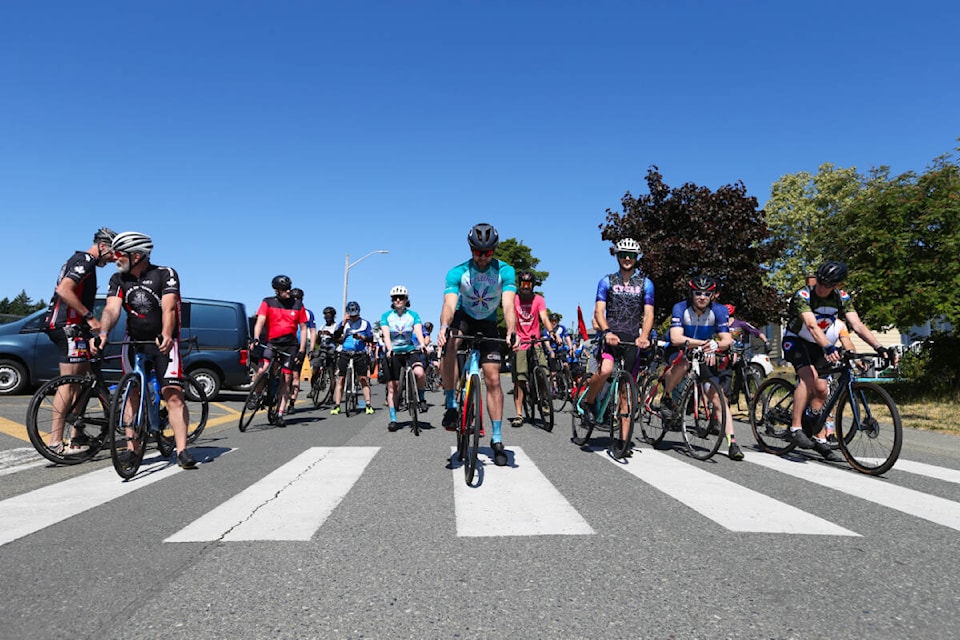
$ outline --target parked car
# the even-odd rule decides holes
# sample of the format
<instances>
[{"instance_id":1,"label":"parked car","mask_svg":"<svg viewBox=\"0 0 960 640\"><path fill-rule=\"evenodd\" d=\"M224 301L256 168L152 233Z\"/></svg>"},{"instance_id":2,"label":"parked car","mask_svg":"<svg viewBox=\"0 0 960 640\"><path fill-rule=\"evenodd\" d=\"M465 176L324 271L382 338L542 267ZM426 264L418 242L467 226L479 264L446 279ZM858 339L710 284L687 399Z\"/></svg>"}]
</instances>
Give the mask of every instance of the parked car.
<instances>
[{"instance_id":1,"label":"parked car","mask_svg":"<svg viewBox=\"0 0 960 640\"><path fill-rule=\"evenodd\" d=\"M248 383L250 374L247 364L248 327L244 303L193 298L183 298L181 308L181 340L196 338L196 346L183 345L185 370L196 378L211 400L224 388L240 387ZM59 351L40 328L45 309L14 322L0 325L0 396L31 391L33 387L59 375ZM120 376L119 359L109 357L119 355L121 346L109 345L102 369L107 380L118 380ZM120 319L109 335L109 342L120 342L125 334L126 313L120 313ZM105 305L105 297L99 296L93 312L99 317Z\"/></svg>"}]
</instances>

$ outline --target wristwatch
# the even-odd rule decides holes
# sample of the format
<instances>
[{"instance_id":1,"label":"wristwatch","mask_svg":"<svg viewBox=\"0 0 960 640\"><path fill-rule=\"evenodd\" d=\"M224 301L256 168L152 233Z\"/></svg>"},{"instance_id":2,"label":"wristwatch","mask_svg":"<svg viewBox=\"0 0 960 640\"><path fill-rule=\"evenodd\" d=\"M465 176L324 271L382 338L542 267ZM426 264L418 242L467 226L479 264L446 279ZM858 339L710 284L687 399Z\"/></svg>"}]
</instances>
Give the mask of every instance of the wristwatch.
<instances>
[{"instance_id":1,"label":"wristwatch","mask_svg":"<svg viewBox=\"0 0 960 640\"><path fill-rule=\"evenodd\" d=\"M94 319L95 317L94 313L93 312L88 310L88 312L87 313L83 315L83 319L88 320Z\"/></svg>"}]
</instances>

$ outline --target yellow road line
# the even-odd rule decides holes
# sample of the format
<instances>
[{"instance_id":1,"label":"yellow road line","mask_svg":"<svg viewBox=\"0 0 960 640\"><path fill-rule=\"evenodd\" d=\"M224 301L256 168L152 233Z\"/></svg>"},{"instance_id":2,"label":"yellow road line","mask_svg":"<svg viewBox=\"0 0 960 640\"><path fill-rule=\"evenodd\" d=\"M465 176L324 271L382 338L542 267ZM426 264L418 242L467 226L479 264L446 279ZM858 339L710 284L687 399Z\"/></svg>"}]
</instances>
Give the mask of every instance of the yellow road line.
<instances>
[{"instance_id":1,"label":"yellow road line","mask_svg":"<svg viewBox=\"0 0 960 640\"><path fill-rule=\"evenodd\" d=\"M29 442L29 437L25 425L13 421L2 417L0 417L0 432L6 434L24 441Z\"/></svg>"}]
</instances>

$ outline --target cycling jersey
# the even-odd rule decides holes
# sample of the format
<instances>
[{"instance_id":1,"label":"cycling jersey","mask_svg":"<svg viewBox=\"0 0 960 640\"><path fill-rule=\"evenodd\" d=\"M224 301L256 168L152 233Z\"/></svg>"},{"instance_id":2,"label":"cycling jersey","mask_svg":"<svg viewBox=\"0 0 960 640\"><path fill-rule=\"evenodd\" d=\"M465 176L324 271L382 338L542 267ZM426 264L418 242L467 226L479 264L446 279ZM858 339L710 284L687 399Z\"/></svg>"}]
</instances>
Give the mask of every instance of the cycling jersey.
<instances>
[{"instance_id":1,"label":"cycling jersey","mask_svg":"<svg viewBox=\"0 0 960 640\"><path fill-rule=\"evenodd\" d=\"M58 287L64 277L76 281L75 291L86 309L92 310L94 306L97 287L97 259L87 252L77 251L62 265L57 280ZM73 309L54 292L44 318L44 326L47 331L70 324L80 324L84 323L82 316Z\"/></svg>"},{"instance_id":2,"label":"cycling jersey","mask_svg":"<svg viewBox=\"0 0 960 640\"><path fill-rule=\"evenodd\" d=\"M525 342L539 338L541 333L540 320L540 312L546 310L545 299L540 295L535 293L530 300L524 301L519 295L515 298L514 307L517 316L516 331L520 343L519 350L524 351L530 348L531 344L524 344Z\"/></svg>"},{"instance_id":3,"label":"cycling jersey","mask_svg":"<svg viewBox=\"0 0 960 640\"><path fill-rule=\"evenodd\" d=\"M478 269L475 262L471 259L450 269L447 274L444 295L452 293L459 295L458 307L471 317L478 320L496 319L496 310L500 305L502 293L506 291L517 292L514 267L494 258L487 269L482 271Z\"/></svg>"},{"instance_id":4,"label":"cycling jersey","mask_svg":"<svg viewBox=\"0 0 960 640\"><path fill-rule=\"evenodd\" d=\"M307 321L306 312L301 302L292 298L282 299L276 296L272 296L263 299L256 315L266 316L267 342L276 342L280 340L290 343L296 341L300 324Z\"/></svg>"},{"instance_id":5,"label":"cycling jersey","mask_svg":"<svg viewBox=\"0 0 960 640\"><path fill-rule=\"evenodd\" d=\"M693 304L685 300L675 304L672 311L670 328L683 327L683 336L698 340L710 340L715 334L724 333L729 333L728 323L729 315L726 306L713 302L707 307L702 314L697 314Z\"/></svg>"},{"instance_id":6,"label":"cycling jersey","mask_svg":"<svg viewBox=\"0 0 960 640\"><path fill-rule=\"evenodd\" d=\"M355 320L348 319L345 324L343 334L345 338L339 350L346 352L366 352L367 348L367 342L354 336L359 336L369 341L373 339L373 334L372 327L369 322L361 318Z\"/></svg>"},{"instance_id":7,"label":"cycling jersey","mask_svg":"<svg viewBox=\"0 0 960 640\"><path fill-rule=\"evenodd\" d=\"M118 297L127 313L127 335L136 340L154 340L162 333L163 323L162 298L168 294L175 294L177 298L175 321L172 338L178 340L180 328L180 284L177 272L172 268L150 264L139 277L128 273L117 272L110 278L107 297Z\"/></svg>"},{"instance_id":8,"label":"cycling jersey","mask_svg":"<svg viewBox=\"0 0 960 640\"><path fill-rule=\"evenodd\" d=\"M407 353L416 350L419 346L414 333L414 326L422 323L419 314L409 309L405 309L402 313L398 314L396 310L392 309L383 314L380 321L381 327L388 327L393 353Z\"/></svg>"},{"instance_id":9,"label":"cycling jersey","mask_svg":"<svg viewBox=\"0 0 960 640\"><path fill-rule=\"evenodd\" d=\"M795 294L791 299L788 310L788 319L785 335L798 336L808 342L816 342L813 336L805 324L801 316L803 312L809 311L813 313L820 328L825 331L832 326L835 320L839 317L855 311L850 295L844 291L833 290L825 297L816 296L816 286L803 288Z\"/></svg>"},{"instance_id":10,"label":"cycling jersey","mask_svg":"<svg viewBox=\"0 0 960 640\"><path fill-rule=\"evenodd\" d=\"M749 323L735 318L729 321L729 329L735 343L740 344L744 344L746 338L745 338L744 334L752 335L757 338L761 338L763 334L761 331Z\"/></svg>"},{"instance_id":11,"label":"cycling jersey","mask_svg":"<svg viewBox=\"0 0 960 640\"><path fill-rule=\"evenodd\" d=\"M633 342L641 333L645 306L654 304L654 284L637 269L626 283L619 271L603 277L599 282L595 300L606 302L606 321L609 329L621 338Z\"/></svg>"}]
</instances>

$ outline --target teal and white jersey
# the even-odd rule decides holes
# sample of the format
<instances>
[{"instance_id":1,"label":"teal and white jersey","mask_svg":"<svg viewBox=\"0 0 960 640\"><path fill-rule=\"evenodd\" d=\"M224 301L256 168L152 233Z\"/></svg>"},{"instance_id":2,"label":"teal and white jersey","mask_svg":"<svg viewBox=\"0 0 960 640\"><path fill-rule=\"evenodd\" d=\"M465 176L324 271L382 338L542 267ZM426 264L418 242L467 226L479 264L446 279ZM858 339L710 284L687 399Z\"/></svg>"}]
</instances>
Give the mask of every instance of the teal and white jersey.
<instances>
[{"instance_id":1,"label":"teal and white jersey","mask_svg":"<svg viewBox=\"0 0 960 640\"><path fill-rule=\"evenodd\" d=\"M392 309L382 314L380 322L381 328L388 327L393 351L399 353L405 353L413 351L419 347L414 332L415 325L422 324L420 316L414 311L407 309L401 314Z\"/></svg>"},{"instance_id":2,"label":"teal and white jersey","mask_svg":"<svg viewBox=\"0 0 960 640\"><path fill-rule=\"evenodd\" d=\"M462 309L470 316L478 320L496 319L496 310L500 306L501 296L504 291L517 292L514 268L507 263L494 259L485 271L479 271L472 259L448 270L444 294L455 293L459 295L458 308Z\"/></svg>"}]
</instances>

